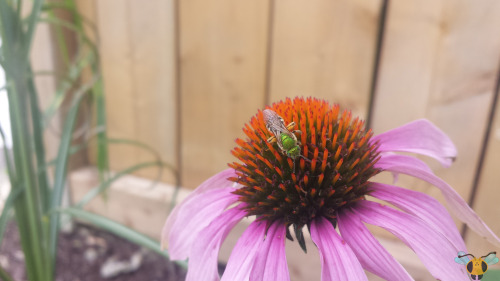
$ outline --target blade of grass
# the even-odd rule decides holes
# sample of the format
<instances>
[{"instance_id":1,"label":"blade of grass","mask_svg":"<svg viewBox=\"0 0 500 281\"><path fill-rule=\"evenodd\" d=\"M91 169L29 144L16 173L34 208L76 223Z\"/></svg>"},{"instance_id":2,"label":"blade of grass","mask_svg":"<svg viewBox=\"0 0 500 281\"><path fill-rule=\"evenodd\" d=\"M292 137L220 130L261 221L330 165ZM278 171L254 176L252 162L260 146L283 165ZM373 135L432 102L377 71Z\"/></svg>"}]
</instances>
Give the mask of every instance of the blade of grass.
<instances>
[{"instance_id":1,"label":"blade of grass","mask_svg":"<svg viewBox=\"0 0 500 281\"><path fill-rule=\"evenodd\" d=\"M67 74L65 78L61 80L51 103L47 109L44 115L45 124L49 123L49 119L53 117L60 107L64 100L68 96L67 93L77 82L83 70L88 64L88 60L92 58L93 55L90 54L85 57L78 55L67 71ZM91 88L89 84L85 84L81 87L87 87L87 89ZM94 78L92 82L93 84L98 79ZM79 89L75 90L79 92Z\"/></svg>"},{"instance_id":2,"label":"blade of grass","mask_svg":"<svg viewBox=\"0 0 500 281\"><path fill-rule=\"evenodd\" d=\"M116 235L124 238L132 242L145 247L169 259L168 253L160 249L160 243L146 236L112 220L106 218L98 215L96 215L78 208L67 208L65 209L59 211L61 211L89 222ZM187 262L183 261L173 261L184 269L187 269Z\"/></svg>"},{"instance_id":3,"label":"blade of grass","mask_svg":"<svg viewBox=\"0 0 500 281\"><path fill-rule=\"evenodd\" d=\"M16 183L12 188L25 188L25 192L15 202L15 210L24 253L25 253L28 276L30 280L48 280L52 274L50 269L46 269L47 265L47 258L44 254L42 244L45 239L40 239L40 233L43 233L40 222L41 214L40 201L37 184L32 161L33 152L29 139L30 134L29 130L30 126L29 115L25 113L29 111L28 106L26 85L23 76L11 77L7 74L5 79L14 81L9 92L9 101L10 117L12 129L14 160L17 175L22 181ZM23 73L23 70L18 70L14 73ZM23 66L22 62L17 66Z\"/></svg>"},{"instance_id":4,"label":"blade of grass","mask_svg":"<svg viewBox=\"0 0 500 281\"><path fill-rule=\"evenodd\" d=\"M27 29L26 33L24 37L25 38L24 43L24 49L22 53L24 56L29 57L29 53L31 49L31 46L34 36L33 36L40 14L43 3L43 0L34 0L33 2L33 6L30 14L28 18Z\"/></svg>"},{"instance_id":5,"label":"blade of grass","mask_svg":"<svg viewBox=\"0 0 500 281\"><path fill-rule=\"evenodd\" d=\"M2 29L1 33L3 42L7 42L2 44L2 48L5 49L4 55L13 53L13 51L10 47L12 46L8 42L16 42L16 34L20 31L16 30L20 27L19 18L16 17L13 8L5 1L0 1L0 19L1 23L0 26ZM9 59L6 55L4 59Z\"/></svg>"},{"instance_id":6,"label":"blade of grass","mask_svg":"<svg viewBox=\"0 0 500 281\"><path fill-rule=\"evenodd\" d=\"M17 2L17 5L15 9L16 13L16 18L22 19L20 18L22 18L21 14L23 5L23 0L19 0L15 2Z\"/></svg>"},{"instance_id":7,"label":"blade of grass","mask_svg":"<svg viewBox=\"0 0 500 281\"><path fill-rule=\"evenodd\" d=\"M41 208L43 213L48 211L50 191L48 177L45 169L43 169L46 160L44 139L42 125L42 115L39 108L38 94L32 79L28 79L28 90L30 105L33 136L34 151L36 156L36 166L35 171L38 178L39 194L41 201Z\"/></svg>"},{"instance_id":8,"label":"blade of grass","mask_svg":"<svg viewBox=\"0 0 500 281\"><path fill-rule=\"evenodd\" d=\"M178 170L172 165L161 160L161 156L159 154L155 149L148 145L142 142L133 140L121 139L108 139L108 143L117 144L127 144L136 146L141 148L151 153L156 159L159 164L159 168L156 178L152 184L154 185L155 183L160 181L163 173L163 169L166 168L170 170L174 176L177 183L178 181ZM177 189L174 192L174 196L175 196Z\"/></svg>"},{"instance_id":9,"label":"blade of grass","mask_svg":"<svg viewBox=\"0 0 500 281\"><path fill-rule=\"evenodd\" d=\"M11 187L11 190L4 204L2 212L0 216L0 246L3 239L3 235L8 221L10 212L13 206L13 204L16 199L19 195L24 189L19 188L17 189L12 189Z\"/></svg>"},{"instance_id":10,"label":"blade of grass","mask_svg":"<svg viewBox=\"0 0 500 281\"><path fill-rule=\"evenodd\" d=\"M59 150L57 156L53 190L51 196L50 210L54 210L60 207L66 180L67 172L67 166L69 158L69 151L72 139L72 134L76 121L77 115L81 101L82 101L85 93L88 89L86 87L81 89L81 92L75 93L74 101L66 117L60 142ZM54 262L56 253L59 224L59 216L57 212L51 214L49 230L49 250Z\"/></svg>"},{"instance_id":11,"label":"blade of grass","mask_svg":"<svg viewBox=\"0 0 500 281\"><path fill-rule=\"evenodd\" d=\"M24 33L20 13L20 1L16 12L12 8L12 2L1 0L0 5L0 13L2 33L2 61L5 72L7 84L9 85L8 94L13 141L13 157L16 174L16 178L23 180L11 182L11 189L24 189L18 199L14 201L15 213L21 239L21 244L25 255L26 269L29 280L49 281L52 276L52 269L47 267L48 262L42 247L44 239L40 239L41 227L40 219L41 215L41 210L39 202L38 186L32 161L33 154L30 140L30 116L27 99L28 85L26 84L28 79L29 53L32 36L35 26L31 25L29 37ZM37 6L35 2L32 12L36 13ZM33 13L33 19L38 18Z\"/></svg>"},{"instance_id":12,"label":"blade of grass","mask_svg":"<svg viewBox=\"0 0 500 281\"><path fill-rule=\"evenodd\" d=\"M109 155L108 146L106 142L107 136L107 131L103 130L97 133L97 165L99 172L100 181L104 181L108 178L109 162ZM102 79L100 79L93 89L95 100L94 104L96 111L96 127L106 127L106 123L105 102L104 92L102 83Z\"/></svg>"},{"instance_id":13,"label":"blade of grass","mask_svg":"<svg viewBox=\"0 0 500 281\"><path fill-rule=\"evenodd\" d=\"M26 267L29 280L46 281L52 280L55 256L51 247L55 245L52 238L48 236L43 226L48 220L43 213L44 208L42 202L47 202L42 197L50 192L46 179L45 160L40 112L36 92L30 67L29 55L35 31L43 4L43 0L32 0L31 12L24 21L21 14L22 0L14 1L0 0L0 25L3 44L0 53L1 62L6 71L7 81L14 85L8 91L13 137L13 144L14 168L10 174L11 179L14 174L19 181L12 181L12 194L19 192L15 200L9 200L9 204L13 202L26 261ZM60 199L59 195L62 191L67 170L68 156L62 152L67 152L76 116L71 110L65 123L65 128L70 128L69 136L62 144L59 151L55 177L56 184L53 194L57 197L51 202L51 206L60 206ZM58 220L51 217L53 223L55 221L56 227L51 223L50 234L56 232L55 240L57 240ZM84 92L76 94L76 112ZM95 55L91 55L90 59L81 62L95 64ZM1 219L6 218L9 208L6 208L5 215ZM91 42L86 44L92 46Z\"/></svg>"},{"instance_id":14,"label":"blade of grass","mask_svg":"<svg viewBox=\"0 0 500 281\"><path fill-rule=\"evenodd\" d=\"M61 80L52 103L51 103L46 112L45 120L50 119L57 111L66 96L67 91L77 83L81 77L82 72L86 67L95 63L97 53L97 49L94 43L86 35L82 27L79 26L70 21L59 18L53 14L52 10L48 9L47 18L41 18L39 22L46 22L54 26L58 34L58 45L64 52L69 53L64 44L62 36L62 28L68 29L81 41L78 45L78 50L74 60L70 65L69 62L69 55L65 54L65 62L69 65L66 71L67 74L65 78ZM67 9L75 18L79 18L77 11L73 8ZM65 6L70 7L74 6L74 3L69 3L73 1L66 1ZM101 75L96 72L97 77ZM99 79L97 79L95 83L97 83Z\"/></svg>"},{"instance_id":15,"label":"blade of grass","mask_svg":"<svg viewBox=\"0 0 500 281\"><path fill-rule=\"evenodd\" d=\"M6 145L7 143L5 135L2 127L0 125L0 136L3 142L4 146L3 146L5 162L7 167L7 173L8 173L11 184L16 182L17 178L12 161L11 153L10 152Z\"/></svg>"},{"instance_id":16,"label":"blade of grass","mask_svg":"<svg viewBox=\"0 0 500 281\"><path fill-rule=\"evenodd\" d=\"M43 18L42 18L38 21L43 22L45 22L54 25L60 26L72 31L80 35L78 38L83 41L79 43L82 44L91 49L93 53L97 53L97 46L91 41L89 37L85 35L80 26L79 26L72 22L68 21L55 17L48 16Z\"/></svg>"},{"instance_id":17,"label":"blade of grass","mask_svg":"<svg viewBox=\"0 0 500 281\"><path fill-rule=\"evenodd\" d=\"M53 31L54 31L57 44L58 47L59 57L61 57L63 62L65 66L69 66L71 60L70 57L70 51L68 47L66 42L67 38L64 34L62 29L60 25L54 25ZM46 9L47 13L46 14L50 17L58 18L55 15L55 10L53 9Z\"/></svg>"},{"instance_id":18,"label":"blade of grass","mask_svg":"<svg viewBox=\"0 0 500 281\"><path fill-rule=\"evenodd\" d=\"M104 181L109 176L107 175L109 168L109 159L107 143L104 141L107 137L107 133L103 130L97 134L98 141L97 146L97 165L99 172L100 181ZM94 101L94 106L96 114L96 127L106 127L105 102L104 91L101 78L95 84L92 90ZM84 28L83 24L85 19L78 13L76 11L76 6L70 1L66 1L65 6L68 10L74 14L74 23L65 21L54 17L49 17L43 20L78 32L81 32ZM96 73L100 73L99 66L98 55L95 44L83 33L82 39L86 46L90 47L91 53L96 55L95 60L90 60L92 72Z\"/></svg>"},{"instance_id":19,"label":"blade of grass","mask_svg":"<svg viewBox=\"0 0 500 281\"><path fill-rule=\"evenodd\" d=\"M177 174L177 170L171 164L161 161L160 155L150 146L146 144L139 141L123 139L117 139L111 138L104 141L107 145L112 144L126 144L136 146L145 150L151 153L154 158L155 158L157 163L159 163L161 168L166 168L170 170L175 176ZM91 142L84 142L86 143L71 146L69 152L70 156L88 147ZM44 169L46 169L45 167L52 166L56 164L58 158L53 159L46 163Z\"/></svg>"},{"instance_id":20,"label":"blade of grass","mask_svg":"<svg viewBox=\"0 0 500 281\"><path fill-rule=\"evenodd\" d=\"M58 9L65 10L69 12L73 13L74 17L71 23L75 25L78 30L84 30L84 27L89 27L95 34L97 30L95 23L90 19L83 15L78 12L78 9L73 1L67 1L63 2L52 2L44 3L43 10L54 10Z\"/></svg>"},{"instance_id":21,"label":"blade of grass","mask_svg":"<svg viewBox=\"0 0 500 281\"><path fill-rule=\"evenodd\" d=\"M162 165L161 162L153 161L155 162L147 162L135 165L125 169L117 173L110 178L106 180L85 194L85 196L74 206L78 207L82 207L98 195L103 192L115 181L123 176L127 175L141 169L152 166Z\"/></svg>"}]
</instances>

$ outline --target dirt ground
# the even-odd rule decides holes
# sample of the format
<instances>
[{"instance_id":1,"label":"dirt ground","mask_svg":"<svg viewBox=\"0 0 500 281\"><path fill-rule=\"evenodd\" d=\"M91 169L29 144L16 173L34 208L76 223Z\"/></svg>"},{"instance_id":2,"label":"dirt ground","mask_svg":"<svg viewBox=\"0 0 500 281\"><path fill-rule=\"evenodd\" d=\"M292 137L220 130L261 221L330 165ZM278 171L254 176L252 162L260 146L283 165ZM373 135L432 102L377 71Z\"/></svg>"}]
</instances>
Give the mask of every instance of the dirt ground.
<instances>
[{"instance_id":1,"label":"dirt ground","mask_svg":"<svg viewBox=\"0 0 500 281\"><path fill-rule=\"evenodd\" d=\"M56 273L55 281L101 281L105 280L118 281L180 281L185 279L185 270L161 256L153 252L140 247L110 233L82 224L77 224L71 233L60 235ZM20 246L19 235L15 225L12 221L8 226L0 250L0 263L13 277L17 281L27 280L24 270L24 258ZM101 266L110 259L117 261L130 261L132 256L140 257L140 265L136 270L105 279L100 276Z\"/></svg>"}]
</instances>

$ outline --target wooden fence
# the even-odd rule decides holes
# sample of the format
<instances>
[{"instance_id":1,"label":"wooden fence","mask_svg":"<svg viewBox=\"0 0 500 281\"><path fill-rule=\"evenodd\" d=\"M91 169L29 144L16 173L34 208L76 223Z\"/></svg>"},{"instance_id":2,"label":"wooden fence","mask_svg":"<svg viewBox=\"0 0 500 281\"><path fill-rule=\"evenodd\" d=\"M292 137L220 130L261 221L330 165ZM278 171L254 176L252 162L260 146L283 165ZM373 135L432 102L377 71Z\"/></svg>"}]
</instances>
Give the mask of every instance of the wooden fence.
<instances>
[{"instance_id":1,"label":"wooden fence","mask_svg":"<svg viewBox=\"0 0 500 281\"><path fill-rule=\"evenodd\" d=\"M275 101L294 96L313 96L337 103L367 120L377 134L419 118L428 118L447 133L457 146L458 158L451 168L445 169L430 161L437 174L453 186L474 208L496 233L500 235L500 117L498 95L500 52L500 2L496 0L409 0L405 1L355 0L170 0L80 0L80 9L96 24L105 82L109 136L138 140L150 145L180 171L182 186L193 188L234 160L230 153L236 137L242 137L241 128L257 110ZM137 147L117 145L111 147L111 166L117 171L152 157ZM399 184L441 198L438 190L422 182L402 177ZM466 242L479 254L490 252L492 246L479 241L475 235L468 233ZM141 173L145 177L155 177L156 171L152 169ZM172 175L166 172L163 181L174 182Z\"/></svg>"}]
</instances>

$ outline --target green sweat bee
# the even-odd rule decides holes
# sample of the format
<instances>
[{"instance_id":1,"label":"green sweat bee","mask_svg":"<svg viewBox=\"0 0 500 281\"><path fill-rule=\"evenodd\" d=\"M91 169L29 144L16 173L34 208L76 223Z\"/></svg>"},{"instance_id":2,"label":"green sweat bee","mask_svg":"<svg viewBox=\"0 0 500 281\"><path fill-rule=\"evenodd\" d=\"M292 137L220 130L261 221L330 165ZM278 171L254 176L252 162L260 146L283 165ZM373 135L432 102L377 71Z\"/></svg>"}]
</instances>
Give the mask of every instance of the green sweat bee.
<instances>
[{"instance_id":1,"label":"green sweat bee","mask_svg":"<svg viewBox=\"0 0 500 281\"><path fill-rule=\"evenodd\" d=\"M286 127L282 117L275 112L269 109L265 109L263 112L266 128L275 135L269 138L266 142L273 143L277 141L277 143L282 152L286 153L286 155L294 160L299 157L301 152L300 143L294 133L301 133L301 131L295 130L292 134L291 130L296 126L294 122L289 123Z\"/></svg>"}]
</instances>

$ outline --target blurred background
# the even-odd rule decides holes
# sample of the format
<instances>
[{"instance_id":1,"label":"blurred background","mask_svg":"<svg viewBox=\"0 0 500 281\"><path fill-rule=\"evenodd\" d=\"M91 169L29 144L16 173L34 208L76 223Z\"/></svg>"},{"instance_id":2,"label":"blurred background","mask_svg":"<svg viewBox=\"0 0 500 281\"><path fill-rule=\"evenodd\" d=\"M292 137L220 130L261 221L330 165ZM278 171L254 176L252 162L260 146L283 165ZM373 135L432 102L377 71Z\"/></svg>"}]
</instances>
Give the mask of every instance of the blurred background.
<instances>
[{"instance_id":1,"label":"blurred background","mask_svg":"<svg viewBox=\"0 0 500 281\"><path fill-rule=\"evenodd\" d=\"M420 118L428 118L447 134L458 148L458 158L450 168L443 168L435 162L428 161L437 174L454 187L496 233L500 234L500 117L499 86L500 44L500 2L495 0L416 0L400 1L378 0L236 0L148 0L78 0L78 9L94 26L87 29L98 45L104 82L108 137L135 140L148 145L174 169L165 169L159 178L157 167L145 169L115 184L106 200L91 203L87 209L113 218L157 239L167 214L173 186L182 186L181 197L235 160L230 153L237 137L244 137L241 128L260 108L288 97L311 96L337 103L364 119L377 134ZM32 56L34 70L57 69L55 34L48 26L41 24L37 29ZM79 154L70 179L73 196L79 198L99 180L91 147L87 152ZM110 146L110 169L116 171L156 157L140 147L116 144ZM456 221L472 254L481 256L496 249ZM402 177L397 184L441 198L439 191L423 182ZM36 80L42 96L41 105L48 104L55 87L54 78L42 77ZM57 150L57 124L47 134L49 155ZM307 280L307 268L298 267L292 270L295 280ZM399 252L398 246L389 234L374 230ZM407 251L401 250L400 258L405 260ZM408 258L408 264L419 268ZM318 256L314 260L319 268ZM151 187L159 179L160 183Z\"/></svg>"}]
</instances>

